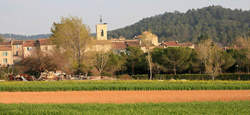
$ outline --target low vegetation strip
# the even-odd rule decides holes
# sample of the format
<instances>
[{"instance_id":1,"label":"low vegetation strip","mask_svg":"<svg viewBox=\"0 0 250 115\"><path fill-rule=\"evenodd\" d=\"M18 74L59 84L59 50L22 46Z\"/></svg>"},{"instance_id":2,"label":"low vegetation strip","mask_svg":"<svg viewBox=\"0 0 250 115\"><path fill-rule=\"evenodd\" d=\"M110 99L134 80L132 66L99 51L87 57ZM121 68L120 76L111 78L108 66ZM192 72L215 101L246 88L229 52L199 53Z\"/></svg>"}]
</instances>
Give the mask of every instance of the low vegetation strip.
<instances>
[{"instance_id":1,"label":"low vegetation strip","mask_svg":"<svg viewBox=\"0 0 250 115\"><path fill-rule=\"evenodd\" d=\"M24 82L0 82L0 91L7 91L11 92L20 91L82 91L87 90L85 91L104 90L246 90L250 89L250 81L180 81L175 81L177 80L169 81L149 81L130 80L126 81L46 81Z\"/></svg>"},{"instance_id":2,"label":"low vegetation strip","mask_svg":"<svg viewBox=\"0 0 250 115\"><path fill-rule=\"evenodd\" d=\"M250 101L239 101L235 102L205 102L183 103L152 103L130 104L0 104L0 115L22 115L39 114L43 114L48 115L46 114L61 115L73 115L78 114L91 115L95 114L96 115L121 115L119 114L126 115L152 115L159 114L157 115L176 114L183 114L187 115L200 114L225 115L245 115L250 113L249 104L250 106Z\"/></svg>"}]
</instances>

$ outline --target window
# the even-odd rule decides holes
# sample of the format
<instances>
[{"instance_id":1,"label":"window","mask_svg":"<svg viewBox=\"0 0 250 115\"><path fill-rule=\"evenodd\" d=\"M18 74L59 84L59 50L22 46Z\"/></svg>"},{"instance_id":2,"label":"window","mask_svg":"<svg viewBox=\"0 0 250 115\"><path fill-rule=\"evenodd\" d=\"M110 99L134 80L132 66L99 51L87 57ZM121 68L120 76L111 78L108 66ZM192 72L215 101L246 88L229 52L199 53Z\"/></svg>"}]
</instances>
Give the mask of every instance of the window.
<instances>
[{"instance_id":1,"label":"window","mask_svg":"<svg viewBox=\"0 0 250 115\"><path fill-rule=\"evenodd\" d=\"M7 64L8 63L8 59L7 58L3 58L3 64Z\"/></svg>"},{"instance_id":2,"label":"window","mask_svg":"<svg viewBox=\"0 0 250 115\"><path fill-rule=\"evenodd\" d=\"M46 52L48 49L47 45L46 47L43 48Z\"/></svg>"},{"instance_id":3,"label":"window","mask_svg":"<svg viewBox=\"0 0 250 115\"><path fill-rule=\"evenodd\" d=\"M7 53L6 51L1 54L4 56L8 56L8 51Z\"/></svg>"},{"instance_id":4,"label":"window","mask_svg":"<svg viewBox=\"0 0 250 115\"><path fill-rule=\"evenodd\" d=\"M18 51L16 51L16 56L18 56Z\"/></svg>"},{"instance_id":5,"label":"window","mask_svg":"<svg viewBox=\"0 0 250 115\"><path fill-rule=\"evenodd\" d=\"M104 31L102 29L101 34L102 38L104 35Z\"/></svg>"},{"instance_id":6,"label":"window","mask_svg":"<svg viewBox=\"0 0 250 115\"><path fill-rule=\"evenodd\" d=\"M28 52L29 51L32 50L32 47L27 47Z\"/></svg>"},{"instance_id":7,"label":"window","mask_svg":"<svg viewBox=\"0 0 250 115\"><path fill-rule=\"evenodd\" d=\"M16 45L16 48L19 48L20 46L21 45Z\"/></svg>"}]
</instances>

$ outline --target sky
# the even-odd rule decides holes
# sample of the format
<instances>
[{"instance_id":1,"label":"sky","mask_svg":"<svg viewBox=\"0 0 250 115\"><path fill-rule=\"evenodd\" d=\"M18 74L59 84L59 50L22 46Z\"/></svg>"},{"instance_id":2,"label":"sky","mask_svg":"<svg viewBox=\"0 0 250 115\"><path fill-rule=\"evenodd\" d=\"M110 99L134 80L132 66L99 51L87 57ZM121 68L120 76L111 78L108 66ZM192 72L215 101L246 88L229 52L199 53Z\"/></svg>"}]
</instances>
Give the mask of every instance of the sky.
<instances>
[{"instance_id":1,"label":"sky","mask_svg":"<svg viewBox=\"0 0 250 115\"><path fill-rule=\"evenodd\" d=\"M103 18L104 22L108 23L108 29L112 30L124 27L135 23L144 18L153 16L167 12L172 12L176 11L185 12L190 9L195 9L205 7L212 5L220 5L226 8L239 9L246 10L250 10L250 0L0 0L0 33L10 33L27 35L44 34L50 33L50 29L54 22L60 22L61 17L76 16L82 18L84 24L90 27L91 32L95 32L95 26L99 21L101 15Z\"/></svg>"}]
</instances>

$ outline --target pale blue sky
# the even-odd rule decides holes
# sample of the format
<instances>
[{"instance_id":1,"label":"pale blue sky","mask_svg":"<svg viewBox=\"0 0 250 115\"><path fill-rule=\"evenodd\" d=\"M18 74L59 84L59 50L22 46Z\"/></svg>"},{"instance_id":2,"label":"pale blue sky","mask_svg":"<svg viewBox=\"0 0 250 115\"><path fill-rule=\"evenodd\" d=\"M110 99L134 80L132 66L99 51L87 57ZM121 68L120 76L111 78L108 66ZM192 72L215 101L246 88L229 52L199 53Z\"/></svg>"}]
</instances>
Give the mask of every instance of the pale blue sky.
<instances>
[{"instance_id":1,"label":"pale blue sky","mask_svg":"<svg viewBox=\"0 0 250 115\"><path fill-rule=\"evenodd\" d=\"M39 34L50 33L50 29L54 21L58 22L62 16L77 16L82 18L84 23L90 27L92 32L96 31L95 30L95 24L98 23L100 15L103 15L104 19L109 25L109 30L120 28L135 23L143 18L152 16L166 12L180 11L183 12L193 8L195 9L205 7L211 5L220 5L227 8L236 8L246 10L250 10L250 0L0 0L0 33L4 33L27 34L31 35L34 34Z\"/></svg>"}]
</instances>

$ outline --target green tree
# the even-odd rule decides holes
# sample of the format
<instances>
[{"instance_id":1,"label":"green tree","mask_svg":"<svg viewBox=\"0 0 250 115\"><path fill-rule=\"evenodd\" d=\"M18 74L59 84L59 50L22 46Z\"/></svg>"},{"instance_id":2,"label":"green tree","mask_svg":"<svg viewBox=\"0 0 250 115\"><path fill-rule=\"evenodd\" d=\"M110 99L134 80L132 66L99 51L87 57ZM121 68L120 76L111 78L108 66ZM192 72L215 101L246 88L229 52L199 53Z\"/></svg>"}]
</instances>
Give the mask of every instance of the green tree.
<instances>
[{"instance_id":1,"label":"green tree","mask_svg":"<svg viewBox=\"0 0 250 115\"><path fill-rule=\"evenodd\" d=\"M114 75L116 72L124 70L125 68L124 64L126 63L126 59L124 54L120 54L120 55L112 53L109 55L109 59L107 63L107 68L106 66L105 71L112 73Z\"/></svg>"},{"instance_id":2,"label":"green tree","mask_svg":"<svg viewBox=\"0 0 250 115\"><path fill-rule=\"evenodd\" d=\"M83 70L84 64L83 60L87 57L86 52L90 46L92 41L92 37L91 39L89 28L85 25L83 24L81 19L76 17L71 17L67 18L62 18L60 23L54 23L52 29L51 28L52 34L52 36L51 36L53 43L55 43L56 44L59 51L63 53L65 57L63 58L68 58L68 61L72 64L70 64L75 72L77 73L81 73Z\"/></svg>"},{"instance_id":3,"label":"green tree","mask_svg":"<svg viewBox=\"0 0 250 115\"><path fill-rule=\"evenodd\" d=\"M126 55L126 68L129 74L133 75L138 74L144 74L146 65L146 61L143 51L138 47L129 47L125 50L127 50Z\"/></svg>"},{"instance_id":4,"label":"green tree","mask_svg":"<svg viewBox=\"0 0 250 115\"><path fill-rule=\"evenodd\" d=\"M171 70L173 71L176 76L177 72L177 68L180 72L181 71L188 69L191 58L192 49L186 48L181 48L169 47L171 48L161 49L155 49L152 55L153 55L154 62L158 63L160 65L164 66L166 68L172 68Z\"/></svg>"}]
</instances>

